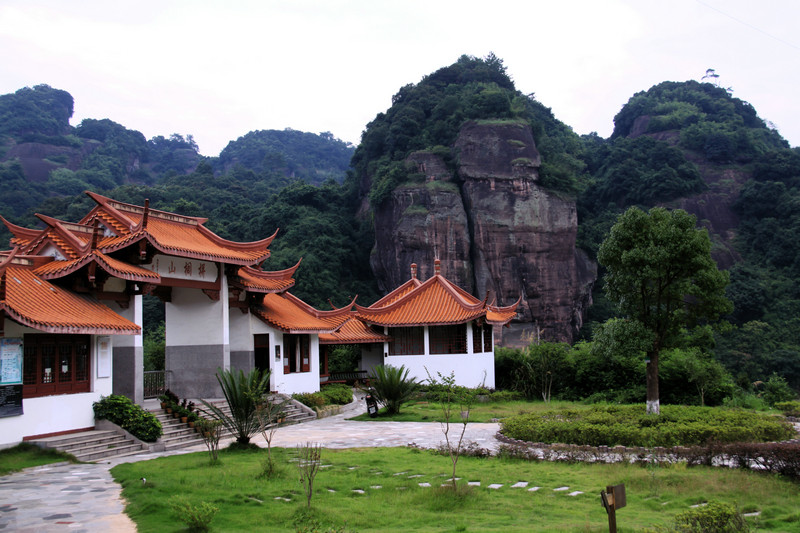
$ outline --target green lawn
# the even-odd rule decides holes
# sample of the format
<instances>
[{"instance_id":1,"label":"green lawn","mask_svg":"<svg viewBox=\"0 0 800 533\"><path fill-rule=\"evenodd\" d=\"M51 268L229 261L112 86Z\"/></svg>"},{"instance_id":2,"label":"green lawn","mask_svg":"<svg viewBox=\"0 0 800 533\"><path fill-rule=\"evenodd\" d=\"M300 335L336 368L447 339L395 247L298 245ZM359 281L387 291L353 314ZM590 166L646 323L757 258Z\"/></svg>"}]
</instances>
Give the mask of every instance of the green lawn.
<instances>
[{"instance_id":1,"label":"green lawn","mask_svg":"<svg viewBox=\"0 0 800 533\"><path fill-rule=\"evenodd\" d=\"M441 486L449 476L450 459L429 452L405 448L374 448L322 451L323 467L317 475L310 516L321 524L320 532L346 525L347 531L367 532L462 531L528 532L533 531L608 531L607 518L598 494L606 485L624 483L627 491L627 506L616 514L620 531L640 531L644 528L670 524L675 514L712 499L737 505L744 512L761 512L754 520L765 531L800 531L800 486L776 477L720 468L678 466L653 468L630 465L610 465L535 463L499 458L462 458L458 465L459 484L481 482L457 497ZM118 465L111 472L122 485L128 513L142 532L177 532L185 529L170 510L170 499L180 495L194 504L207 501L220 509L212 523L212 531L297 531L295 521L304 516L305 501L292 448L273 450L284 469L284 476L269 480L258 477L266 452L222 452L219 465L210 466L206 452ZM517 482L528 482L525 488L511 488ZM503 484L499 489L488 488L490 484Z\"/></svg>"},{"instance_id":2,"label":"green lawn","mask_svg":"<svg viewBox=\"0 0 800 533\"><path fill-rule=\"evenodd\" d=\"M71 455L52 450L46 450L32 444L23 443L11 448L0 450L0 477L27 468L66 461L75 462L75 458Z\"/></svg>"},{"instance_id":3,"label":"green lawn","mask_svg":"<svg viewBox=\"0 0 800 533\"><path fill-rule=\"evenodd\" d=\"M470 412L470 422L489 422L495 419L500 419L510 416L527 413L543 411L565 407L576 409L588 409L588 405L571 402L552 401L548 404L541 402L519 401L475 403ZM443 421L440 404L434 402L418 401L413 401L403 405L399 414L393 415L387 415L385 409L381 409L377 417L373 419L366 413L351 419L365 421L369 420L384 421L415 421L424 422Z\"/></svg>"}]
</instances>

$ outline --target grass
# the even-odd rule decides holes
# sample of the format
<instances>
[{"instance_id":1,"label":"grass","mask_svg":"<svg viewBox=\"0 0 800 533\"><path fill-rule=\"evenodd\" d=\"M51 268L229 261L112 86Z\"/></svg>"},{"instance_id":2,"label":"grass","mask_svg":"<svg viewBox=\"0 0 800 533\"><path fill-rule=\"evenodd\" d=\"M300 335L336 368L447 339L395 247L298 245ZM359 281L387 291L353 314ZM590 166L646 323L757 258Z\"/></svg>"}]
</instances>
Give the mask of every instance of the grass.
<instances>
[{"instance_id":1,"label":"grass","mask_svg":"<svg viewBox=\"0 0 800 533\"><path fill-rule=\"evenodd\" d=\"M575 409L588 409L592 406L567 402L553 401L548 404L543 402L515 401L494 402L490 401L483 403L475 403L470 412L470 422L482 423L521 414L541 412L564 407ZM437 402L413 401L403 405L399 414L393 415L388 415L385 409L381 409L376 418L370 418L366 413L353 418L350 420L369 421L404 421L427 422L443 421L441 407Z\"/></svg>"},{"instance_id":2,"label":"grass","mask_svg":"<svg viewBox=\"0 0 800 533\"><path fill-rule=\"evenodd\" d=\"M47 450L25 442L13 447L0 450L0 476L4 476L27 468L66 461L71 462L77 462L73 456L65 453L53 450Z\"/></svg>"},{"instance_id":3,"label":"grass","mask_svg":"<svg viewBox=\"0 0 800 533\"><path fill-rule=\"evenodd\" d=\"M768 531L798 531L800 527L800 487L786 480L746 471L680 465L648 468L632 465L533 463L513 459L463 457L459 463L460 491L456 494L440 485L448 478L449 458L411 448L385 448L322 450L322 467L316 479L311 511L307 511L292 448L272 450L283 471L281 477L260 478L265 451L222 451L218 465L210 465L206 453L189 454L118 465L111 470L114 478L122 484L128 512L140 532L182 532L183 526L170 510L170 500L178 495L195 505L206 502L220 509L211 525L211 531L299 531L299 521L311 532L310 523L317 522L322 527L361 532L467 531L476 532L567 531L596 532L607 531L607 517L600 503L599 491L607 485L625 483L628 506L617 512L617 523L624 532L669 525L677 514L711 499L737 505L744 512L762 512L756 520L759 528ZM529 481L527 488L512 488L513 483ZM480 481L480 487L467 487L467 481ZM498 490L487 488L492 483L504 485ZM537 492L526 490L535 486L541 487ZM420 487L418 483L429 483L432 487ZM574 490L584 494L568 496Z\"/></svg>"}]
</instances>

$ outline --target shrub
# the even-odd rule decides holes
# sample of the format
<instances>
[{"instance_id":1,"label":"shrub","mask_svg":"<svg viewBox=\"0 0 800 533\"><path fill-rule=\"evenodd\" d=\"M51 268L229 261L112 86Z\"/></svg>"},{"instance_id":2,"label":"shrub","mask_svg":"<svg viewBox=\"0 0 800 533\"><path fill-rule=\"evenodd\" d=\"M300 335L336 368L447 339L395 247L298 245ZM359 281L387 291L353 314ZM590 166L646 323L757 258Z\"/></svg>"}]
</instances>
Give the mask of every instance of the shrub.
<instances>
[{"instance_id":1,"label":"shrub","mask_svg":"<svg viewBox=\"0 0 800 533\"><path fill-rule=\"evenodd\" d=\"M349 404L352 401L353 397L352 389L348 386L343 384L332 384L322 387L320 394L326 399L326 404L343 405Z\"/></svg>"},{"instance_id":2,"label":"shrub","mask_svg":"<svg viewBox=\"0 0 800 533\"><path fill-rule=\"evenodd\" d=\"M501 433L509 437L530 442L563 443L596 446L669 446L703 444L710 442L745 442L781 440L791 438L795 432L790 423L766 415L739 410L697 407L664 406L660 415L645 414L645 407L641 405L603 406L598 405L586 410L566 409L548 411L540 414L527 414L510 417L502 422Z\"/></svg>"},{"instance_id":3,"label":"shrub","mask_svg":"<svg viewBox=\"0 0 800 533\"><path fill-rule=\"evenodd\" d=\"M296 393L292 394L292 398L298 401L311 408L315 408L323 407L326 403L326 399L324 395L318 392L311 393Z\"/></svg>"},{"instance_id":4,"label":"shrub","mask_svg":"<svg viewBox=\"0 0 800 533\"><path fill-rule=\"evenodd\" d=\"M175 496L170 502L174 515L187 526L190 531L204 532L209 530L211 521L219 509L215 507L207 502L201 502L196 505L192 504L187 500L180 496Z\"/></svg>"},{"instance_id":5,"label":"shrub","mask_svg":"<svg viewBox=\"0 0 800 533\"><path fill-rule=\"evenodd\" d=\"M782 412L786 416L800 417L800 401L786 401L782 402L775 402L774 407Z\"/></svg>"},{"instance_id":6,"label":"shrub","mask_svg":"<svg viewBox=\"0 0 800 533\"><path fill-rule=\"evenodd\" d=\"M676 532L684 533L727 533L746 532L751 530L742 514L734 506L716 501L710 501L704 506L698 507L681 513L675 517Z\"/></svg>"},{"instance_id":7,"label":"shrub","mask_svg":"<svg viewBox=\"0 0 800 533\"><path fill-rule=\"evenodd\" d=\"M794 400L797 396L788 384L785 378L774 373L773 373L767 381L763 385L764 388L761 396L768 405L773 406L778 402L784 402Z\"/></svg>"},{"instance_id":8,"label":"shrub","mask_svg":"<svg viewBox=\"0 0 800 533\"><path fill-rule=\"evenodd\" d=\"M100 420L106 419L121 427L139 439L146 442L155 442L162 434L161 424L153 414L146 411L140 406L135 404L127 397L120 395L111 395L107 397L101 397L100 402L94 402L93 407L95 418Z\"/></svg>"},{"instance_id":9,"label":"shrub","mask_svg":"<svg viewBox=\"0 0 800 533\"><path fill-rule=\"evenodd\" d=\"M515 391L505 391L495 391L489 394L491 401L498 402L506 402L519 401L525 398L522 393Z\"/></svg>"},{"instance_id":10,"label":"shrub","mask_svg":"<svg viewBox=\"0 0 800 533\"><path fill-rule=\"evenodd\" d=\"M409 370L403 364L399 368L388 365L378 365L373 369L373 373L370 376L370 382L369 393L373 395L377 400L385 405L389 414L394 414L399 413L402 404L410 400L418 388L418 384L415 378L409 378Z\"/></svg>"}]
</instances>

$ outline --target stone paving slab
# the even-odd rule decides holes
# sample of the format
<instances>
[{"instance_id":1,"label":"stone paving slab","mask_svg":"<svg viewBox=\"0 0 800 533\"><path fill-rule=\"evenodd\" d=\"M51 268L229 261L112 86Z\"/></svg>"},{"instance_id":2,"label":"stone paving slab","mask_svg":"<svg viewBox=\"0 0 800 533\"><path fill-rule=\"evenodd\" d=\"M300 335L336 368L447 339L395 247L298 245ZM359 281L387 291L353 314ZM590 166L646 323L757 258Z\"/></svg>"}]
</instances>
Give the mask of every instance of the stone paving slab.
<instances>
[{"instance_id":1,"label":"stone paving slab","mask_svg":"<svg viewBox=\"0 0 800 533\"><path fill-rule=\"evenodd\" d=\"M110 465L58 464L45 467L39 467L0 478L0 531L23 533L76 532L117 532L124 533L136 531L134 524L124 513L124 503L120 496L121 488L113 480L109 472Z\"/></svg>"}]
</instances>

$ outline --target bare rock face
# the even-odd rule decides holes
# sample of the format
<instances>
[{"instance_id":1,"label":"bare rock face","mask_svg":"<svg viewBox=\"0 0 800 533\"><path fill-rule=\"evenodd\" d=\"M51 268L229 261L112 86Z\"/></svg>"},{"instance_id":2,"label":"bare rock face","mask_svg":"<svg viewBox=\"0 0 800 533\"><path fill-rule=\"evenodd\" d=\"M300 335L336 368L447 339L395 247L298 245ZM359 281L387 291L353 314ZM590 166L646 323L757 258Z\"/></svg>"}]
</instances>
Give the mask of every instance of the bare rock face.
<instances>
[{"instance_id":1,"label":"bare rock face","mask_svg":"<svg viewBox=\"0 0 800 533\"><path fill-rule=\"evenodd\" d=\"M499 305L509 305L521 299L517 318L508 329L495 332L504 345L525 345L533 335L545 340L572 341L581 326L585 312L591 302L591 288L596 278L596 265L575 247L577 218L575 202L555 196L537 184L540 159L529 126L516 123L493 124L469 123L462 128L455 147L459 162L455 173L448 170L441 158L425 151L410 155L406 164L415 165L425 182L398 188L374 216L376 236L371 265L384 291L390 290L409 279L409 265L415 261L420 267L419 278L425 280L432 274L434 257L441 258L443 275L480 298L487 294Z\"/></svg>"},{"instance_id":2,"label":"bare rock face","mask_svg":"<svg viewBox=\"0 0 800 533\"><path fill-rule=\"evenodd\" d=\"M425 177L425 182L417 185L399 187L393 192L390 200L374 213L376 241L371 257L371 267L383 292L389 292L409 279L411 262L419 264L419 277L424 280L433 275L434 259L438 257L447 268L446 277L471 292L473 284L472 268L470 260L470 247L471 241L468 229L468 221L458 185L451 180L450 174L441 158L426 152L418 152L410 155L407 162L415 166Z\"/></svg>"}]
</instances>

